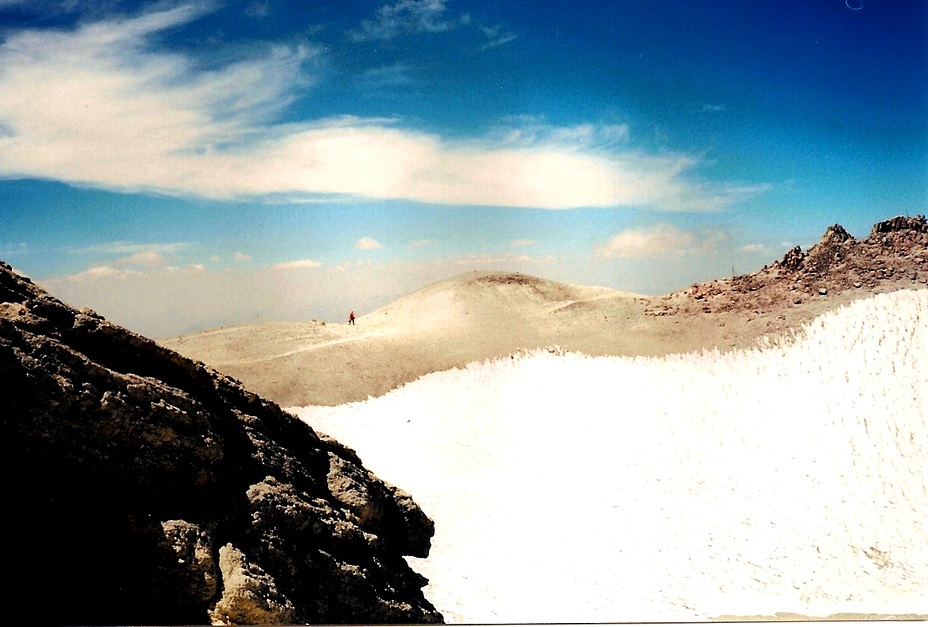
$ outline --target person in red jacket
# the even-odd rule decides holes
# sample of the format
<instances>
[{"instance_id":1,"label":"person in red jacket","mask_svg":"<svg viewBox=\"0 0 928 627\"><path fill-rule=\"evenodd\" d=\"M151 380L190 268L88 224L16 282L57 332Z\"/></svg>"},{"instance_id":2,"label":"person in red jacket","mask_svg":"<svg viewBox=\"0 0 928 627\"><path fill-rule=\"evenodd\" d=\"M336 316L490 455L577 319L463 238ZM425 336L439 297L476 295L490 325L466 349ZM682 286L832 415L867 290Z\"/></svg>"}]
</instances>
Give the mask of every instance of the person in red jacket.
<instances>
[{"instance_id":1,"label":"person in red jacket","mask_svg":"<svg viewBox=\"0 0 928 627\"><path fill-rule=\"evenodd\" d=\"M355 325L355 315L353 311L352 310L349 314L348 319L348 324L351 325Z\"/></svg>"}]
</instances>

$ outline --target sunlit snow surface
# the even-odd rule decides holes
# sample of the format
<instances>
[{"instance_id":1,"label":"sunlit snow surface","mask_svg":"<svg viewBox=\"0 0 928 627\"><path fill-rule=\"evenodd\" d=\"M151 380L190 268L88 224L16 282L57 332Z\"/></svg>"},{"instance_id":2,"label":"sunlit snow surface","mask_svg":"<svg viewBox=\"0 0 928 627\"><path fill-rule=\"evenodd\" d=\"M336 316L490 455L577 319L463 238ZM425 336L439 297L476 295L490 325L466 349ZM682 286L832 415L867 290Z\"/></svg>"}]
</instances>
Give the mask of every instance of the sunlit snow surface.
<instances>
[{"instance_id":1,"label":"sunlit snow surface","mask_svg":"<svg viewBox=\"0 0 928 627\"><path fill-rule=\"evenodd\" d=\"M657 359L592 358L542 353L432 374L376 400L334 407L310 407L294 410L313 426L355 448L371 471L410 492L437 526L430 559L409 561L431 581L425 593L450 622L578 622L706 619L724 614L770 614L780 611L825 615L835 612L928 613L928 290L876 296L819 319L791 344L732 354L705 353Z\"/></svg>"}]
</instances>

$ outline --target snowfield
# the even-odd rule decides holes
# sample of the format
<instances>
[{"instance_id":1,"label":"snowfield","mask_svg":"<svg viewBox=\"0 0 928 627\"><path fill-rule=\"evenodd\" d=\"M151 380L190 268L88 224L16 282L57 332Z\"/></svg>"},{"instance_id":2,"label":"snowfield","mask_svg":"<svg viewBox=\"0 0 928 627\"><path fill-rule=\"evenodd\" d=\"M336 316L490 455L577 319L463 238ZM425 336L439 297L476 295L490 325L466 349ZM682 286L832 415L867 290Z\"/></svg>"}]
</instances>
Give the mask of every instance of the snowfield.
<instances>
[{"instance_id":1,"label":"snowfield","mask_svg":"<svg viewBox=\"0 0 928 627\"><path fill-rule=\"evenodd\" d=\"M424 592L449 621L474 623L683 621L721 616L794 612L820 616L837 612L928 613L928 291L903 291L871 297L818 319L790 340L751 351L678 355L665 358L598 358L542 352L431 374L379 398L335 407L305 407L292 410L314 427L355 448L373 473L408 490L437 525L431 557L409 561L431 581Z\"/></svg>"}]
</instances>

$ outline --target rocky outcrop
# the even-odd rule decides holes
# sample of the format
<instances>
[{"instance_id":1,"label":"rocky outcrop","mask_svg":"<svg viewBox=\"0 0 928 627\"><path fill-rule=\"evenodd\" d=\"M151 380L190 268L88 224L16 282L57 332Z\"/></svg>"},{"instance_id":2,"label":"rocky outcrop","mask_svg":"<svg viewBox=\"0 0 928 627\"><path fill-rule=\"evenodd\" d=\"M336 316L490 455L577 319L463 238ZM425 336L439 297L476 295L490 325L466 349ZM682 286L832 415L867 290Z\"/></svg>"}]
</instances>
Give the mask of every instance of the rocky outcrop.
<instances>
[{"instance_id":1,"label":"rocky outcrop","mask_svg":"<svg viewBox=\"0 0 928 627\"><path fill-rule=\"evenodd\" d=\"M5 504L3 518L5 598L32 622L86 624L302 623L441 622L441 617L421 593L426 580L410 569L402 555L428 556L434 526L409 495L372 475L353 451L321 435L271 402L245 390L241 384L107 321L89 310L74 311L0 262L0 419Z\"/></svg>"},{"instance_id":2,"label":"rocky outcrop","mask_svg":"<svg viewBox=\"0 0 928 627\"><path fill-rule=\"evenodd\" d=\"M809 293L825 291L832 293L854 288L873 288L883 281L928 283L928 223L924 216L907 217L899 216L874 225L869 236L858 241L839 225L831 225L817 244L811 247L798 264L794 263L789 254L782 261L775 263L767 274L774 275L781 271L784 279L791 280Z\"/></svg>"},{"instance_id":3,"label":"rocky outcrop","mask_svg":"<svg viewBox=\"0 0 928 627\"><path fill-rule=\"evenodd\" d=\"M787 252L783 258L756 272L694 285L683 292L670 295L667 304L648 311L653 315L665 315L674 311L716 313L747 311L759 314L773 310L785 303L799 305L813 298L832 297L855 289L870 294L904 288L921 288L928 285L928 222L923 215L912 217L900 216L875 224L867 238L858 240L838 224L828 227L820 241L805 252L798 245Z\"/></svg>"}]
</instances>

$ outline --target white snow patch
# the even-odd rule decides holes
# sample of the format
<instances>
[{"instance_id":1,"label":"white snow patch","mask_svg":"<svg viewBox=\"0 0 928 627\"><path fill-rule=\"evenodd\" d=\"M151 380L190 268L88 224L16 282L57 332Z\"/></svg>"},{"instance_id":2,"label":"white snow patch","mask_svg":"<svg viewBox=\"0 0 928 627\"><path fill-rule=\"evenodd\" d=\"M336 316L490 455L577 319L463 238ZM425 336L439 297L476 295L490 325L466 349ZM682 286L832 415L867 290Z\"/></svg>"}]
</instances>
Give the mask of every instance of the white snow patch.
<instances>
[{"instance_id":1,"label":"white snow patch","mask_svg":"<svg viewBox=\"0 0 928 627\"><path fill-rule=\"evenodd\" d=\"M928 613L928 383L928 291L905 291L873 297L817 319L792 341L751 351L678 355L659 359L598 358L540 353L431 374L377 399L334 407L307 407L292 410L311 425L354 448L375 474L409 491L437 526L430 558L409 561L431 581L424 592L450 622L480 623L690 621L728 614L770 614L783 611L822 616L837 612Z\"/></svg>"}]
</instances>

